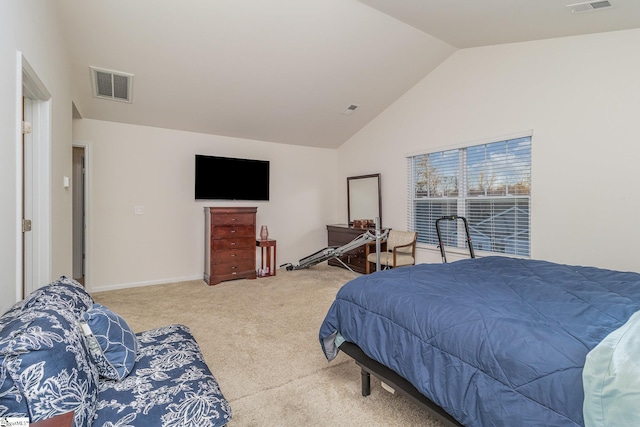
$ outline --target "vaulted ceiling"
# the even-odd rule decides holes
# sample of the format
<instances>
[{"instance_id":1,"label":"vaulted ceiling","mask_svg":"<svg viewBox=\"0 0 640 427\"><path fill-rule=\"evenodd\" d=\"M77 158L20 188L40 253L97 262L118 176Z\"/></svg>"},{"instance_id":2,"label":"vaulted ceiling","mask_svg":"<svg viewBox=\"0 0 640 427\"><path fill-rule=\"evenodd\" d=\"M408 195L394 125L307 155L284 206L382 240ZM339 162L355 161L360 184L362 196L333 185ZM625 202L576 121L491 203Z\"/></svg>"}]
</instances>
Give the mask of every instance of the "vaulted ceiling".
<instances>
[{"instance_id":1,"label":"vaulted ceiling","mask_svg":"<svg viewBox=\"0 0 640 427\"><path fill-rule=\"evenodd\" d=\"M55 0L59 5L59 17L70 51L74 104L83 118L94 119L298 145L333 148L341 145L453 53L462 48L635 28L640 27L640 0L610 0L612 7L576 14L565 6L576 1L546 0L268 0ZM100 99L93 96L90 66L133 74L132 103ZM352 105L358 106L349 114L343 114Z\"/></svg>"}]
</instances>

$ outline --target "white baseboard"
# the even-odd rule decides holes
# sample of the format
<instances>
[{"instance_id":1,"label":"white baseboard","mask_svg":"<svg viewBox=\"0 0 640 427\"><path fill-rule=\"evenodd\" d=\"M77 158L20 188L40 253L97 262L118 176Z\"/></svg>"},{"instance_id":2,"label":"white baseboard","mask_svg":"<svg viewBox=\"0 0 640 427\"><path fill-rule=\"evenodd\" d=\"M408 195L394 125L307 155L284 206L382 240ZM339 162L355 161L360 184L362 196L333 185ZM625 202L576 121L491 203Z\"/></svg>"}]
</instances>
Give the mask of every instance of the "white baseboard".
<instances>
[{"instance_id":1,"label":"white baseboard","mask_svg":"<svg viewBox=\"0 0 640 427\"><path fill-rule=\"evenodd\" d=\"M198 275L196 276L190 276L174 278L161 279L148 281L127 283L110 285L100 286L92 286L89 292L100 292L123 289L139 287L173 283L188 281L199 280L203 280L203 275Z\"/></svg>"}]
</instances>

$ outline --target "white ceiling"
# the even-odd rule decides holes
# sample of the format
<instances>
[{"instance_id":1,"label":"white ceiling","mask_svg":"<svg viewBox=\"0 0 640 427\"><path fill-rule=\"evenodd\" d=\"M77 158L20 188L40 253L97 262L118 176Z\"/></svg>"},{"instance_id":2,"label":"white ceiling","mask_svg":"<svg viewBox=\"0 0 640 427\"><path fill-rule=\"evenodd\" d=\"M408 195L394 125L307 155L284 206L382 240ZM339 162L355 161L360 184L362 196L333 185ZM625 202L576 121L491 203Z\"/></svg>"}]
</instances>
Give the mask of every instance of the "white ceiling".
<instances>
[{"instance_id":1,"label":"white ceiling","mask_svg":"<svg viewBox=\"0 0 640 427\"><path fill-rule=\"evenodd\" d=\"M566 6L585 2L582 0L359 0L364 3L419 29L458 48L464 48L536 40L636 28L640 27L640 0L608 0L612 7L591 12L574 13Z\"/></svg>"},{"instance_id":2,"label":"white ceiling","mask_svg":"<svg viewBox=\"0 0 640 427\"><path fill-rule=\"evenodd\" d=\"M330 148L337 148L459 48L539 39L640 27L640 0L611 0L614 8L573 15L565 6L570 0L139 0L56 0L59 4L59 16L69 48L75 105L83 118L87 118L290 144ZM134 74L132 104L94 98L91 93L90 66ZM351 115L340 114L352 103L360 107Z\"/></svg>"}]
</instances>

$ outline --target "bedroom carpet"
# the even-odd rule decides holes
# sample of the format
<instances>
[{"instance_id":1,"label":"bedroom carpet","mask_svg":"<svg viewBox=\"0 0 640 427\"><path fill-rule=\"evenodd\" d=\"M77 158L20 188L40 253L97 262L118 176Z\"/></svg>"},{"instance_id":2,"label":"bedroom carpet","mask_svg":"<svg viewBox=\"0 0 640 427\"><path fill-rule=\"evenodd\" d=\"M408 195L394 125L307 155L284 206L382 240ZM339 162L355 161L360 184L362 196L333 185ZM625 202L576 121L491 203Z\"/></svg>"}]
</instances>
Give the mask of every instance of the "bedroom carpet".
<instances>
[{"instance_id":1,"label":"bedroom carpet","mask_svg":"<svg viewBox=\"0 0 640 427\"><path fill-rule=\"evenodd\" d=\"M443 426L406 398L386 392L372 376L372 394L364 399L360 393L360 370L350 358L342 353L331 364L326 361L318 341L319 327L339 288L356 275L346 270L329 266L325 263L305 270L293 271L278 270L276 277L226 282L209 287L202 280L93 293L94 299L124 317L132 328L137 332L173 323L188 325L197 340L209 365L233 411L233 418L228 427L261 426L295 427L306 426L412 426L439 427Z\"/></svg>"}]
</instances>

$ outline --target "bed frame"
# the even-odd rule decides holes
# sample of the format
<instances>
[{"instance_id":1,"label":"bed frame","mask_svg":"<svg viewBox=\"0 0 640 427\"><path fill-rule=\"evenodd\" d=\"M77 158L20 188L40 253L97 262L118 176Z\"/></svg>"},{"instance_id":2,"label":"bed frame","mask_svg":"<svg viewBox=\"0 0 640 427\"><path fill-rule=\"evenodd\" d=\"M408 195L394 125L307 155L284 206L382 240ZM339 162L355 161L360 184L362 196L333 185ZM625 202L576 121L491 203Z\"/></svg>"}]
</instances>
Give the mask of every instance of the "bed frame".
<instances>
[{"instance_id":1,"label":"bed frame","mask_svg":"<svg viewBox=\"0 0 640 427\"><path fill-rule=\"evenodd\" d=\"M370 375L372 374L400 394L408 398L435 418L447 427L464 427L439 406L422 394L408 381L389 368L370 358L355 344L348 342L343 342L339 347L339 349L354 359L356 364L361 367L361 381L362 395L365 397L370 395Z\"/></svg>"}]
</instances>

